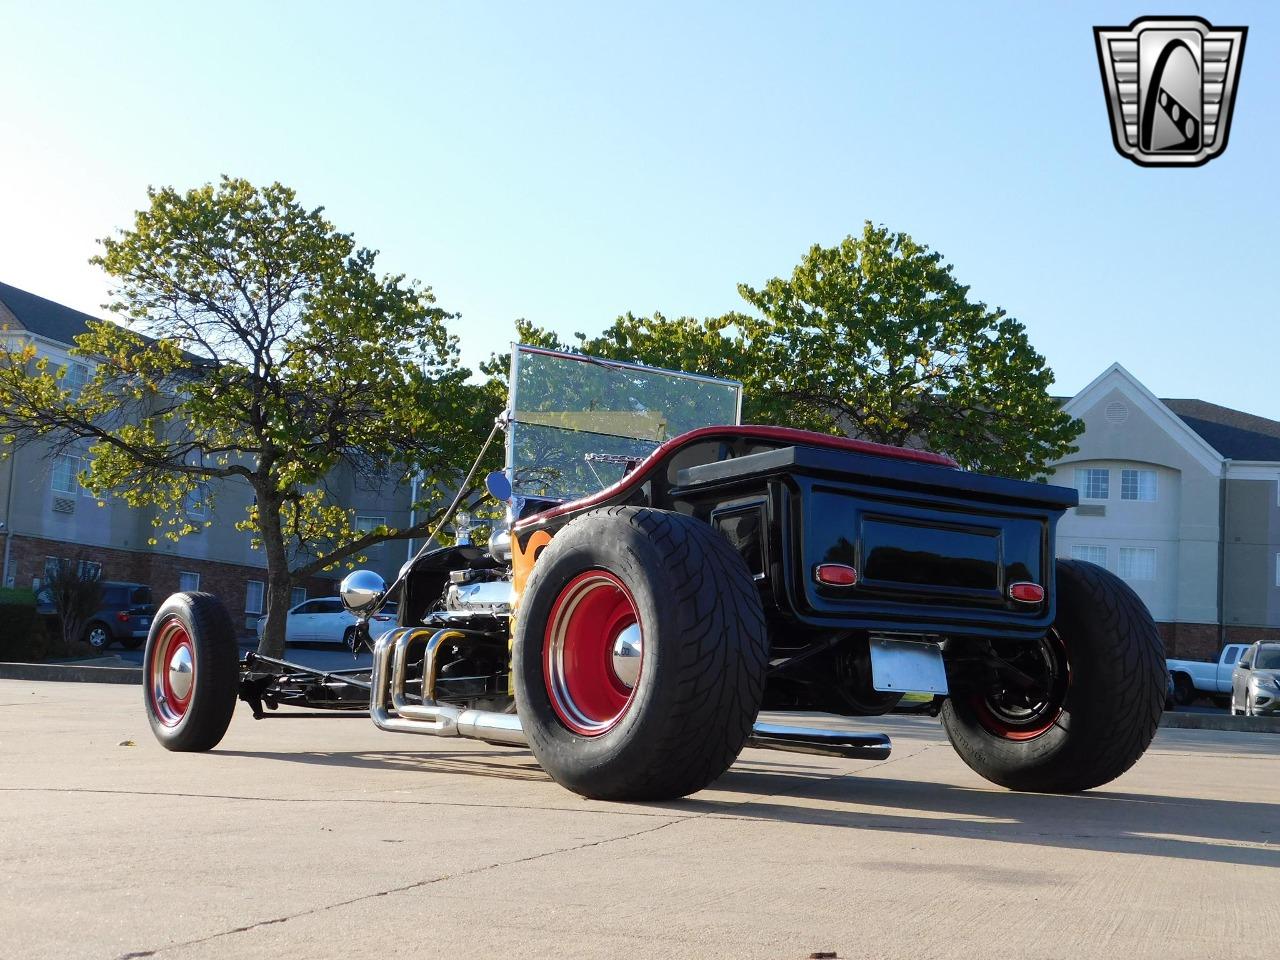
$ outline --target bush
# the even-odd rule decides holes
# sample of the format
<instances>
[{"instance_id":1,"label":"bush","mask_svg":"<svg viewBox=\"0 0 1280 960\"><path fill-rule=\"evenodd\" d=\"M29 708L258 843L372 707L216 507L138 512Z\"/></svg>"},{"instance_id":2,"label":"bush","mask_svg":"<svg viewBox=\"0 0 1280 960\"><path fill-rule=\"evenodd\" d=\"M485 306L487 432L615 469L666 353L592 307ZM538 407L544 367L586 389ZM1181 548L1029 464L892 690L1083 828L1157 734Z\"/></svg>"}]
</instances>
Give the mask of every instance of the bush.
<instances>
[{"instance_id":1,"label":"bush","mask_svg":"<svg viewBox=\"0 0 1280 960\"><path fill-rule=\"evenodd\" d=\"M44 643L44 626L37 617L35 593L31 591L6 588L0 588L0 661L25 661L42 658Z\"/></svg>"},{"instance_id":2,"label":"bush","mask_svg":"<svg viewBox=\"0 0 1280 960\"><path fill-rule=\"evenodd\" d=\"M46 574L44 589L54 601L61 627L62 647L69 647L82 639L82 632L88 619L101 606L103 595L100 565L81 558L63 558L56 561Z\"/></svg>"}]
</instances>

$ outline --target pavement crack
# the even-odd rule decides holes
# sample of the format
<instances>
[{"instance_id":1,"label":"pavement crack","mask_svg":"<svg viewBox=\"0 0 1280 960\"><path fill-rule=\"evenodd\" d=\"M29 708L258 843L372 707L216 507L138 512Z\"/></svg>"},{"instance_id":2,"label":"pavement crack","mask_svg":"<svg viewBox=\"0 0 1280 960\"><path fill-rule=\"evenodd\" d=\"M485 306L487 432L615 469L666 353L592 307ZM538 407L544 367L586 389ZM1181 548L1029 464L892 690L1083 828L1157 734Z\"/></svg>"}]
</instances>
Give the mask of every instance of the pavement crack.
<instances>
[{"instance_id":1,"label":"pavement crack","mask_svg":"<svg viewBox=\"0 0 1280 960\"><path fill-rule=\"evenodd\" d=\"M116 960L139 960L179 948L196 946L226 937L284 923L382 897L408 892L452 880L464 878L496 870L624 841L662 830L690 818L668 818L663 823L617 836L598 839L512 859L487 864L445 875L416 881L277 917L235 927L202 937L170 944L148 950L131 951L120 955Z\"/></svg>"}]
</instances>

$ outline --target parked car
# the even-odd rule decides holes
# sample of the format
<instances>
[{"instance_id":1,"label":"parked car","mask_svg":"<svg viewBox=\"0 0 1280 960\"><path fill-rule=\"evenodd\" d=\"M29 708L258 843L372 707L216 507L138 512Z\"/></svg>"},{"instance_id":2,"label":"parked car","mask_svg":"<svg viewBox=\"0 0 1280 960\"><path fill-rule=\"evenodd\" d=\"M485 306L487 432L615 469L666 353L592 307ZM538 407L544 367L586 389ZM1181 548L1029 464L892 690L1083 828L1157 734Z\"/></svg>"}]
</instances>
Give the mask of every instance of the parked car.
<instances>
[{"instance_id":1,"label":"parked car","mask_svg":"<svg viewBox=\"0 0 1280 960\"><path fill-rule=\"evenodd\" d=\"M1247 716L1280 714L1280 643L1258 642L1249 647L1240 657L1232 676L1231 714L1235 715L1242 714Z\"/></svg>"},{"instance_id":2,"label":"parked car","mask_svg":"<svg viewBox=\"0 0 1280 960\"><path fill-rule=\"evenodd\" d=\"M150 587L139 583L107 581L102 583L103 595L100 607L86 622L83 639L95 649L101 650L118 641L124 649L136 649L145 642L155 608ZM59 615L50 590L42 589L37 594L37 611L40 615L53 618Z\"/></svg>"},{"instance_id":3,"label":"parked car","mask_svg":"<svg viewBox=\"0 0 1280 960\"><path fill-rule=\"evenodd\" d=\"M1226 644L1221 652L1217 662L1209 662L1169 659L1166 663L1174 684L1176 701L1181 705L1188 705L1200 696L1208 696L1226 706L1225 700L1232 694L1232 672L1241 655L1248 648L1247 644Z\"/></svg>"},{"instance_id":4,"label":"parked car","mask_svg":"<svg viewBox=\"0 0 1280 960\"><path fill-rule=\"evenodd\" d=\"M358 618L345 610L339 597L310 598L288 610L286 625L286 643L339 643L351 648L355 641ZM371 639L375 639L385 631L395 626L396 616L396 604L388 603L376 616L370 619L369 630ZM263 617L256 622L256 635L260 641L267 618Z\"/></svg>"}]
</instances>

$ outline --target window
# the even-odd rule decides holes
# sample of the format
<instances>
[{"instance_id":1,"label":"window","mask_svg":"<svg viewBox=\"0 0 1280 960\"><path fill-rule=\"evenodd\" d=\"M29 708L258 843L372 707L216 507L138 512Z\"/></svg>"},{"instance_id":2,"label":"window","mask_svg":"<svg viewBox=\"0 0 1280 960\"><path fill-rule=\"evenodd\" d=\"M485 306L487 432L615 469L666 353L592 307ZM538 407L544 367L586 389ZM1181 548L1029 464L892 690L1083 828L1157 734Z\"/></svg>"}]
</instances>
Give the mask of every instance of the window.
<instances>
[{"instance_id":1,"label":"window","mask_svg":"<svg viewBox=\"0 0 1280 960\"><path fill-rule=\"evenodd\" d=\"M209 512L208 497L209 493L207 483L199 482L186 494L185 503L185 510L189 518L198 519L206 519Z\"/></svg>"},{"instance_id":2,"label":"window","mask_svg":"<svg viewBox=\"0 0 1280 960\"><path fill-rule=\"evenodd\" d=\"M1078 545L1071 546L1071 560L1088 562L1105 568L1107 564L1107 547L1098 545Z\"/></svg>"},{"instance_id":3,"label":"window","mask_svg":"<svg viewBox=\"0 0 1280 960\"><path fill-rule=\"evenodd\" d=\"M1123 579L1134 581L1150 581L1155 579L1156 553L1155 548L1121 547L1119 553L1118 575Z\"/></svg>"},{"instance_id":4,"label":"window","mask_svg":"<svg viewBox=\"0 0 1280 960\"><path fill-rule=\"evenodd\" d=\"M44 566L44 577L46 582L56 574L59 566L63 564L70 565L72 562L70 558L60 558L46 556ZM88 574L101 577L101 563L94 561L81 559L76 562L77 571L82 575Z\"/></svg>"},{"instance_id":5,"label":"window","mask_svg":"<svg viewBox=\"0 0 1280 960\"><path fill-rule=\"evenodd\" d=\"M1232 665L1240 655L1242 651L1249 648L1237 647L1228 647L1222 661L1224 665Z\"/></svg>"},{"instance_id":6,"label":"window","mask_svg":"<svg viewBox=\"0 0 1280 960\"><path fill-rule=\"evenodd\" d=\"M303 603L306 599L306 588L302 587L295 587L291 589L290 606L291 608Z\"/></svg>"},{"instance_id":7,"label":"window","mask_svg":"<svg viewBox=\"0 0 1280 960\"><path fill-rule=\"evenodd\" d=\"M198 592L200 588L200 576L198 572L194 572L182 571L179 577L179 590L182 592Z\"/></svg>"},{"instance_id":8,"label":"window","mask_svg":"<svg viewBox=\"0 0 1280 960\"><path fill-rule=\"evenodd\" d=\"M377 516L357 516L355 527L358 532L363 533L367 533L386 523L385 517Z\"/></svg>"},{"instance_id":9,"label":"window","mask_svg":"<svg viewBox=\"0 0 1280 960\"><path fill-rule=\"evenodd\" d=\"M1280 553L1276 553L1275 585L1280 588Z\"/></svg>"},{"instance_id":10,"label":"window","mask_svg":"<svg viewBox=\"0 0 1280 960\"><path fill-rule=\"evenodd\" d=\"M78 398L88 378L88 370L85 364L73 362L63 368L64 372L62 382L62 387L69 392L73 398Z\"/></svg>"},{"instance_id":11,"label":"window","mask_svg":"<svg viewBox=\"0 0 1280 960\"><path fill-rule=\"evenodd\" d=\"M1153 502L1157 500L1157 476L1154 470L1125 469L1121 471L1121 500Z\"/></svg>"},{"instance_id":12,"label":"window","mask_svg":"<svg viewBox=\"0 0 1280 960\"><path fill-rule=\"evenodd\" d=\"M257 614L263 613L264 585L263 581L249 580L246 584L246 598L245 607L246 613Z\"/></svg>"},{"instance_id":13,"label":"window","mask_svg":"<svg viewBox=\"0 0 1280 960\"><path fill-rule=\"evenodd\" d=\"M80 457L63 454L55 457L53 462L51 484L53 492L62 494L73 495L77 492L79 485L77 475L80 468Z\"/></svg>"},{"instance_id":14,"label":"window","mask_svg":"<svg viewBox=\"0 0 1280 960\"><path fill-rule=\"evenodd\" d=\"M317 601L313 600L305 603L295 609L290 610L293 615L308 615L320 612L317 605Z\"/></svg>"},{"instance_id":15,"label":"window","mask_svg":"<svg viewBox=\"0 0 1280 960\"><path fill-rule=\"evenodd\" d=\"M1105 468L1085 468L1075 470L1076 487L1082 499L1099 500L1109 499L1109 470Z\"/></svg>"}]
</instances>

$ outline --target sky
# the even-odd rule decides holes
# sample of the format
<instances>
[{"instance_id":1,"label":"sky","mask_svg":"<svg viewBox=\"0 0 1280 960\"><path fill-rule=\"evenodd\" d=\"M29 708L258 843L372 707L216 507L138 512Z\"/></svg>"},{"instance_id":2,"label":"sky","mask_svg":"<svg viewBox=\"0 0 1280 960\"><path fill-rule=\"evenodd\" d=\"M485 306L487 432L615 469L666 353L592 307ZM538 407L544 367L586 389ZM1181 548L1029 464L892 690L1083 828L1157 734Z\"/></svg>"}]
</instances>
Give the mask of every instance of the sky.
<instances>
[{"instance_id":1,"label":"sky","mask_svg":"<svg viewBox=\"0 0 1280 960\"><path fill-rule=\"evenodd\" d=\"M98 239L128 225L151 184L190 188L227 174L287 185L380 255L381 267L431 285L441 306L462 315L453 325L470 366L508 345L519 317L567 334L600 331L621 313L709 316L744 307L736 287L787 275L812 244L832 245L870 219L940 251L975 298L1017 316L1058 377L1055 392L1072 395L1117 360L1161 397L1198 397L1280 420L1276 307L1280 254L1280 55L1280 5L1202 2L1165 9L1119 3L827 3L577 4L285 3L36 3L0 0L0 281L100 314L108 279L89 263ZM1114 152L1091 28L1176 12L1249 29L1228 150L1203 168L1142 169Z\"/></svg>"}]
</instances>

